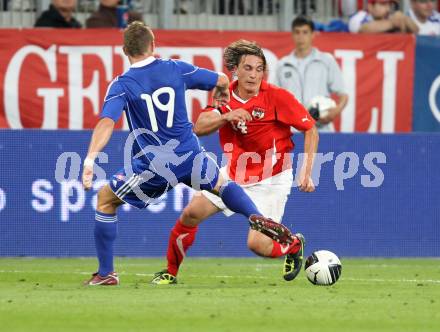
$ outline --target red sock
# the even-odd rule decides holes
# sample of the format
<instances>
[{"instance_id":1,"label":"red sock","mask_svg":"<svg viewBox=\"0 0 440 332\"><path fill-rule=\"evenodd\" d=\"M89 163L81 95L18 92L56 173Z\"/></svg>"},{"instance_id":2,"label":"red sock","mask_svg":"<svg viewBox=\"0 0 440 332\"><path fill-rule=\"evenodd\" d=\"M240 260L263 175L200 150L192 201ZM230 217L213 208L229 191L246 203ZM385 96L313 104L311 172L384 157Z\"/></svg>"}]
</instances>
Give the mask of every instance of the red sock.
<instances>
[{"instance_id":1,"label":"red sock","mask_svg":"<svg viewBox=\"0 0 440 332\"><path fill-rule=\"evenodd\" d=\"M182 224L180 219L178 219L170 234L169 242L167 251L168 271L172 275L176 276L187 251L194 241L195 237L198 227L186 226Z\"/></svg>"},{"instance_id":2,"label":"red sock","mask_svg":"<svg viewBox=\"0 0 440 332\"><path fill-rule=\"evenodd\" d=\"M294 254L298 252L301 247L301 243L296 236L294 240L291 244L287 245L282 245L279 243L275 241L273 241L273 248L270 257L274 258L286 255L287 254Z\"/></svg>"}]
</instances>

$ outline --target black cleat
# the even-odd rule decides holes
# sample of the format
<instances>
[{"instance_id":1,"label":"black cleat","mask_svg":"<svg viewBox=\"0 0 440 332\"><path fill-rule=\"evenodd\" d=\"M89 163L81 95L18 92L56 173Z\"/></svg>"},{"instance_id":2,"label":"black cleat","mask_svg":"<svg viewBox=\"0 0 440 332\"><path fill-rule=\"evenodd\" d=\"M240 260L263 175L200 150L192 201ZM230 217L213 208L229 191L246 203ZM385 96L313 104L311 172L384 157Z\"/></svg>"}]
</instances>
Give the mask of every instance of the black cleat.
<instances>
[{"instance_id":1,"label":"black cleat","mask_svg":"<svg viewBox=\"0 0 440 332\"><path fill-rule=\"evenodd\" d=\"M282 244L289 244L293 242L294 236L289 229L285 226L272 220L273 219L266 218L262 216L256 215L250 215L249 220L250 228L259 232Z\"/></svg>"},{"instance_id":2,"label":"black cleat","mask_svg":"<svg viewBox=\"0 0 440 332\"><path fill-rule=\"evenodd\" d=\"M290 281L296 278L300 271L302 266L304 249L305 243L305 238L300 232L294 235L300 240L301 244L301 248L297 253L293 254L287 254L285 257L283 273L283 276L286 281Z\"/></svg>"}]
</instances>

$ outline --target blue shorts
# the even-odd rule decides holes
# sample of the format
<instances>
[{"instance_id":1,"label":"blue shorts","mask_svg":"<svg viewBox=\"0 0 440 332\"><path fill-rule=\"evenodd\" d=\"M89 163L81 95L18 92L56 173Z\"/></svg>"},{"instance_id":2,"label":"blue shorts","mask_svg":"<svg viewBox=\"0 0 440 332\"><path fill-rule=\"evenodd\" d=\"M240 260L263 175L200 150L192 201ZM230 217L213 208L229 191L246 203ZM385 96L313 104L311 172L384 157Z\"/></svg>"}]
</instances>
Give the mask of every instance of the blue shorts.
<instances>
[{"instance_id":1,"label":"blue shorts","mask_svg":"<svg viewBox=\"0 0 440 332\"><path fill-rule=\"evenodd\" d=\"M162 157L157 160L165 160L163 163L156 160L150 161L143 159L131 159L131 165L126 165L112 176L110 183L110 187L117 197L126 203L140 209L146 208L148 205L157 203L160 197L180 182L197 190L206 190L211 191L216 186L219 176L219 169L217 163L207 152L201 150L192 153L182 162L176 166L169 162L167 156Z\"/></svg>"}]
</instances>

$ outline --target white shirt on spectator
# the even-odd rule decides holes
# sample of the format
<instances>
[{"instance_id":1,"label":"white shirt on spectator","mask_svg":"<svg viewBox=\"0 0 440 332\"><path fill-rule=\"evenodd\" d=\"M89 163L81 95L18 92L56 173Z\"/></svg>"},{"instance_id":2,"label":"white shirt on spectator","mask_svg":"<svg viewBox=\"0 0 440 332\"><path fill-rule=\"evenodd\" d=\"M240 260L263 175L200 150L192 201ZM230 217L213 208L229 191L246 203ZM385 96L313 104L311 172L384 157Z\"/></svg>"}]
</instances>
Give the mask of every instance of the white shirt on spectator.
<instances>
[{"instance_id":1,"label":"white shirt on spectator","mask_svg":"<svg viewBox=\"0 0 440 332\"><path fill-rule=\"evenodd\" d=\"M340 9L343 15L349 17L353 15L357 12L358 8L358 0L341 0L340 3Z\"/></svg>"},{"instance_id":2,"label":"white shirt on spectator","mask_svg":"<svg viewBox=\"0 0 440 332\"><path fill-rule=\"evenodd\" d=\"M432 15L424 22L419 21L419 20L412 9L410 9L409 12L409 17L416 23L419 28L419 30L418 34L421 35L440 35L440 13L436 11L434 11Z\"/></svg>"},{"instance_id":3,"label":"white shirt on spectator","mask_svg":"<svg viewBox=\"0 0 440 332\"><path fill-rule=\"evenodd\" d=\"M350 17L348 24L349 27L349 31L353 33L358 33L362 25L366 23L370 22L374 20L373 18L367 11L361 10L356 13Z\"/></svg>"},{"instance_id":4,"label":"white shirt on spectator","mask_svg":"<svg viewBox=\"0 0 440 332\"><path fill-rule=\"evenodd\" d=\"M331 93L342 94L346 94L341 70L332 54L326 52L322 52L315 48L313 48L311 53L306 58L297 58L294 51L281 59L277 64L275 84L291 92L304 106L308 107L313 97L320 96L330 97ZM334 132L334 128L332 123L318 126L320 131Z\"/></svg>"}]
</instances>

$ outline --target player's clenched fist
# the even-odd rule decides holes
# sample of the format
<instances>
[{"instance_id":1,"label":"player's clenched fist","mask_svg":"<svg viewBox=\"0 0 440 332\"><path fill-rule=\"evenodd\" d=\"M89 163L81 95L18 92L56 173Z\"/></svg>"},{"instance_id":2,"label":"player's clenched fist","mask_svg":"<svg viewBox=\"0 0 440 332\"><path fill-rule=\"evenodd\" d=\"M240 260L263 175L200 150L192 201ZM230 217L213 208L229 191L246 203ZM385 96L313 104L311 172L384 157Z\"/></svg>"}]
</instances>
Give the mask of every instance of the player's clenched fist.
<instances>
[{"instance_id":1,"label":"player's clenched fist","mask_svg":"<svg viewBox=\"0 0 440 332\"><path fill-rule=\"evenodd\" d=\"M230 101L229 81L228 77L224 74L223 73L219 73L216 87L213 90L213 96L214 106L217 108L224 106Z\"/></svg>"},{"instance_id":2,"label":"player's clenched fist","mask_svg":"<svg viewBox=\"0 0 440 332\"><path fill-rule=\"evenodd\" d=\"M217 108L224 106L230 101L230 93L228 89L221 89L215 88L213 94L213 98L214 106Z\"/></svg>"},{"instance_id":3,"label":"player's clenched fist","mask_svg":"<svg viewBox=\"0 0 440 332\"><path fill-rule=\"evenodd\" d=\"M84 164L82 176L82 183L85 189L86 190L87 190L91 189L93 176L93 165L88 165Z\"/></svg>"},{"instance_id":4,"label":"player's clenched fist","mask_svg":"<svg viewBox=\"0 0 440 332\"><path fill-rule=\"evenodd\" d=\"M299 185L299 190L305 192L311 192L315 191L315 186L312 179L310 175L306 175L304 174L300 176L300 177L298 185Z\"/></svg>"}]
</instances>

